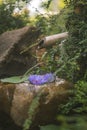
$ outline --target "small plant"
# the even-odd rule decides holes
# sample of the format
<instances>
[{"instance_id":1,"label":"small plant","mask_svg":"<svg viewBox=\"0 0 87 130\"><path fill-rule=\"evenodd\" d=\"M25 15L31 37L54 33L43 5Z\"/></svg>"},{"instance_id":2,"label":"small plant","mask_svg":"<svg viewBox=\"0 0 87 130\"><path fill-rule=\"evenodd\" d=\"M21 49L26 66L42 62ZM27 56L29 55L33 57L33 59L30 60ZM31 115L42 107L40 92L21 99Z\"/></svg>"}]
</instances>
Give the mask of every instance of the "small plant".
<instances>
[{"instance_id":1,"label":"small plant","mask_svg":"<svg viewBox=\"0 0 87 130\"><path fill-rule=\"evenodd\" d=\"M73 92L73 97L70 97L69 101L64 105L62 105L61 104L60 109L63 114L75 113L79 114L78 113L82 114L80 113L84 114L82 113L87 113L87 82L85 81L78 81L75 85Z\"/></svg>"},{"instance_id":2,"label":"small plant","mask_svg":"<svg viewBox=\"0 0 87 130\"><path fill-rule=\"evenodd\" d=\"M25 121L24 125L23 126L23 130L29 130L30 129L33 122L37 113L38 113L40 104L40 100L43 95L44 97L44 90L42 87L35 96L29 108L28 113L28 117Z\"/></svg>"}]
</instances>

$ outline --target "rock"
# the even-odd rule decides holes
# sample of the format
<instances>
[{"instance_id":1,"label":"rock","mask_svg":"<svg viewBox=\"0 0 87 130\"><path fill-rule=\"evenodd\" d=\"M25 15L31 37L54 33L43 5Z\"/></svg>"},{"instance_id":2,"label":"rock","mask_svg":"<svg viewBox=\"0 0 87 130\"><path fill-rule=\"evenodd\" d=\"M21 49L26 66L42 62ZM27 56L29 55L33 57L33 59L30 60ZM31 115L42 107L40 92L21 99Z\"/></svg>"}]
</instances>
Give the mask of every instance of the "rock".
<instances>
[{"instance_id":1,"label":"rock","mask_svg":"<svg viewBox=\"0 0 87 130\"><path fill-rule=\"evenodd\" d=\"M16 125L13 121L9 115L4 112L1 112L0 115L0 130L22 130L22 128Z\"/></svg>"},{"instance_id":2,"label":"rock","mask_svg":"<svg viewBox=\"0 0 87 130\"><path fill-rule=\"evenodd\" d=\"M22 126L25 120L28 116L27 113L28 115L28 110L31 103L34 97L34 93L30 91L29 86L30 88L30 85L26 83L21 84L17 85L16 84L16 89L15 90L13 99L12 103L11 112L11 116L14 121L17 125Z\"/></svg>"},{"instance_id":3,"label":"rock","mask_svg":"<svg viewBox=\"0 0 87 130\"><path fill-rule=\"evenodd\" d=\"M11 105L13 98L15 87L15 85L13 84L6 84L0 83L0 111L3 111L7 113L8 114L10 114Z\"/></svg>"},{"instance_id":4,"label":"rock","mask_svg":"<svg viewBox=\"0 0 87 130\"><path fill-rule=\"evenodd\" d=\"M7 76L17 75L21 75L25 73L26 71L27 70L32 66L36 64L36 60L34 56L32 56L32 54L34 55L35 53L35 48L29 50L23 53L21 53L33 43L35 43L37 39L40 34L40 31L38 30L34 27L32 27L26 26L26 27L19 29L11 31L8 31L0 35L0 77Z\"/></svg>"},{"instance_id":5,"label":"rock","mask_svg":"<svg viewBox=\"0 0 87 130\"><path fill-rule=\"evenodd\" d=\"M50 123L54 121L52 120L55 120L55 116L58 112L58 106L62 103L66 102L67 100L71 95L70 90L72 90L73 86L72 84L64 80L58 78L55 82L42 85L38 86L30 84L26 82L27 83L13 84L0 84L0 106L2 106L2 110L3 110L8 114L9 114L11 118L12 118L16 125L20 126L24 126L23 125L25 121L28 117L28 111L30 107L33 100L41 90L43 90L41 95L40 97L39 104L38 108L34 111L35 113L33 115L33 125L44 124Z\"/></svg>"}]
</instances>

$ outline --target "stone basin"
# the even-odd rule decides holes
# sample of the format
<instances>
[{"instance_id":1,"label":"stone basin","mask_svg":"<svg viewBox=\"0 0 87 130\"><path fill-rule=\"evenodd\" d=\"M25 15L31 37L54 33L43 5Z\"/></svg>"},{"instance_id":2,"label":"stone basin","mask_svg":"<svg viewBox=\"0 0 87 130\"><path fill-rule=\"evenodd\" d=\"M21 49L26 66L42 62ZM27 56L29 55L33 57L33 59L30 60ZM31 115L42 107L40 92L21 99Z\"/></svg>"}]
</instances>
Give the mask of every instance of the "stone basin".
<instances>
[{"instance_id":1,"label":"stone basin","mask_svg":"<svg viewBox=\"0 0 87 130\"><path fill-rule=\"evenodd\" d=\"M29 117L28 112L31 105L33 101L37 96L40 92L42 89L42 93L39 100L39 104L37 108L35 110L35 114L32 115L35 116L31 119L33 119L32 122L33 125L41 125L45 124L52 123L55 119L56 114L58 114L58 109L60 105L61 104L67 102L67 101L71 95L72 96L71 90L73 89L73 84L63 79L57 78L55 82L50 83L42 85L33 85L28 82L26 82L18 84L0 83L0 112L4 111L6 113L10 116L16 125L23 127L23 125L26 119Z\"/></svg>"}]
</instances>

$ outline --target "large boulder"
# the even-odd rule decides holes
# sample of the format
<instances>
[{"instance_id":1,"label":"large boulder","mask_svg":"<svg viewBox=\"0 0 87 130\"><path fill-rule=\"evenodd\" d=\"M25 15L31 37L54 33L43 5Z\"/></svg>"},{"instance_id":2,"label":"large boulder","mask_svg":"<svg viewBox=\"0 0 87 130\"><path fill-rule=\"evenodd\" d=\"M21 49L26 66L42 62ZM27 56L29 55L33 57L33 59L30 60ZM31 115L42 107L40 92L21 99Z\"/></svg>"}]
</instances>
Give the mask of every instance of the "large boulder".
<instances>
[{"instance_id":1,"label":"large boulder","mask_svg":"<svg viewBox=\"0 0 87 130\"><path fill-rule=\"evenodd\" d=\"M0 111L4 111L5 113L10 114L10 111L12 102L15 89L15 85L13 84L6 84L0 83Z\"/></svg>"},{"instance_id":2,"label":"large boulder","mask_svg":"<svg viewBox=\"0 0 87 130\"><path fill-rule=\"evenodd\" d=\"M24 123L27 118L29 117L28 113L30 106L31 108L32 103L37 96L40 92L42 90L43 90L40 97L39 102L39 104L34 111L33 115L34 117L32 118L33 124L34 125L49 123L53 122L54 119L55 121L55 116L58 112L58 108L61 103L65 103L70 96L71 96L71 92L70 91L72 90L73 86L72 84L62 79L57 78L55 82L42 85L33 85L29 83L25 82L26 83L14 84L5 84L1 83L0 86L0 100L1 112L2 110L9 114L10 116L13 120L18 126L23 126Z\"/></svg>"},{"instance_id":3,"label":"large boulder","mask_svg":"<svg viewBox=\"0 0 87 130\"><path fill-rule=\"evenodd\" d=\"M27 49L31 44L35 43L38 38L39 34L40 36L40 31L34 27L32 27L26 26L26 27L19 29L11 31L8 31L0 35L0 77L7 76L16 75L20 75L25 74L23 73L32 66L35 65L36 61L35 57L34 56L35 52L35 48L33 48L24 52L23 51Z\"/></svg>"}]
</instances>

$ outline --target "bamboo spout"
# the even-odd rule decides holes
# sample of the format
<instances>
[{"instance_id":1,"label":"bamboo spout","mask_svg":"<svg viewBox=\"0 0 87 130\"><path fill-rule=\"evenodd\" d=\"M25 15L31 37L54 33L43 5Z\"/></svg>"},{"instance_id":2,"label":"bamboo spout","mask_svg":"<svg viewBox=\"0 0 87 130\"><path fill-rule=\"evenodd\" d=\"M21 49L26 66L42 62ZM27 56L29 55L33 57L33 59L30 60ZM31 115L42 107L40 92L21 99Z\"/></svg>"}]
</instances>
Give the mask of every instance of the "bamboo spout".
<instances>
[{"instance_id":1,"label":"bamboo spout","mask_svg":"<svg viewBox=\"0 0 87 130\"><path fill-rule=\"evenodd\" d=\"M62 40L68 37L68 32L63 32L65 33L54 34L56 35L47 36L42 39L41 40L38 45L38 49L43 48L54 45L58 40Z\"/></svg>"}]
</instances>

